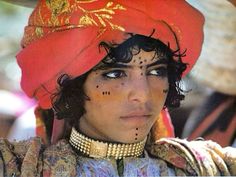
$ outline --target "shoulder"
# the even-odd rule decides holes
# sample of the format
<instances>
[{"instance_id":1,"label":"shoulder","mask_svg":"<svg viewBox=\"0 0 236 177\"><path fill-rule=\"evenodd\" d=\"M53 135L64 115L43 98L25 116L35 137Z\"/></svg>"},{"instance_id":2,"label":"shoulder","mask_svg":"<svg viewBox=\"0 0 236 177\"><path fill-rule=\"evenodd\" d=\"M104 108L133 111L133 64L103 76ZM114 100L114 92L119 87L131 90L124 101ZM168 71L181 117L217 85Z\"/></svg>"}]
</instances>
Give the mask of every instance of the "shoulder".
<instances>
[{"instance_id":1,"label":"shoulder","mask_svg":"<svg viewBox=\"0 0 236 177\"><path fill-rule=\"evenodd\" d=\"M19 175L33 176L39 172L40 172L42 168L42 164L40 158L42 150L43 152L44 147L42 143L41 139L36 137L37 138L30 138L32 139L16 142L9 142L8 140L4 139L0 139L0 167L1 171L0 175L6 176Z\"/></svg>"},{"instance_id":2,"label":"shoulder","mask_svg":"<svg viewBox=\"0 0 236 177\"><path fill-rule=\"evenodd\" d=\"M0 176L39 176L43 174L43 176L56 176L60 175L67 176L75 176L76 172L76 156L68 142L65 140L61 140L55 144L50 146L46 148L43 144L41 138L33 138L24 141L14 142L10 142L5 139L0 139Z\"/></svg>"},{"instance_id":3,"label":"shoulder","mask_svg":"<svg viewBox=\"0 0 236 177\"><path fill-rule=\"evenodd\" d=\"M149 153L166 161L177 167L186 171L191 174L195 174L203 176L212 175L218 175L216 176L225 175L236 175L236 149L232 148L223 148L218 144L212 141L189 141L181 139L175 138L164 138L157 141L148 148Z\"/></svg>"}]
</instances>

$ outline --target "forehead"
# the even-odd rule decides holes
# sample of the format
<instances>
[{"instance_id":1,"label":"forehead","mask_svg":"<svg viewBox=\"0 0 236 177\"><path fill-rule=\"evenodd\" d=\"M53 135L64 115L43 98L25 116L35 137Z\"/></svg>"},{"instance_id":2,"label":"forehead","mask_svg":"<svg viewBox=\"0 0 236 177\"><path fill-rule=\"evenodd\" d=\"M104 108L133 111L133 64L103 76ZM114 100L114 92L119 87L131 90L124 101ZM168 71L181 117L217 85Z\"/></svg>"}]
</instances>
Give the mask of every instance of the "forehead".
<instances>
[{"instance_id":1,"label":"forehead","mask_svg":"<svg viewBox=\"0 0 236 177\"><path fill-rule=\"evenodd\" d=\"M169 59L165 52L161 50L156 50L146 51L146 50L134 47L129 50L119 51L123 54L121 55L111 55L111 58L109 54L99 63L91 70L95 71L98 70L102 70L112 68L118 68L128 66L137 66L141 68L144 66L148 66L151 64L156 64L154 63L161 64L167 64L167 63ZM156 62L159 61L160 59L160 62Z\"/></svg>"},{"instance_id":2,"label":"forehead","mask_svg":"<svg viewBox=\"0 0 236 177\"><path fill-rule=\"evenodd\" d=\"M149 65L153 63L154 63L159 60L163 60L167 61L167 58L165 56L161 55L160 55L155 51L145 51L141 49L138 53L133 53L133 56L130 62L129 61L126 65L138 66L142 66ZM119 61L118 63L120 63Z\"/></svg>"},{"instance_id":3,"label":"forehead","mask_svg":"<svg viewBox=\"0 0 236 177\"><path fill-rule=\"evenodd\" d=\"M141 49L140 50L138 53L134 53L133 51L133 56L130 62L134 61L135 60L142 61L146 60L144 61L149 61L149 60L151 61L155 59L155 60L159 58L158 57L156 51L150 51L148 52Z\"/></svg>"}]
</instances>

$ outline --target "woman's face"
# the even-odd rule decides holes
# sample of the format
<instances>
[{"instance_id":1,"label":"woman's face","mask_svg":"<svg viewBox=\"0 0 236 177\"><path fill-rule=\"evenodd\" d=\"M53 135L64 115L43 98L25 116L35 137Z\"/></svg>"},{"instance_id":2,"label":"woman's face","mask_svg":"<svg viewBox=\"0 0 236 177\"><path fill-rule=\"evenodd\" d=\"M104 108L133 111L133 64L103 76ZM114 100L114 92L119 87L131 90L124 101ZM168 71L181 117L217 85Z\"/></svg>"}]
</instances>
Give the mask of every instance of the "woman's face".
<instances>
[{"instance_id":1,"label":"woman's face","mask_svg":"<svg viewBox=\"0 0 236 177\"><path fill-rule=\"evenodd\" d=\"M85 81L84 88L85 94L91 99L85 101L85 108L86 112L80 119L79 127L81 132L93 138L101 140L125 143L132 143L141 141L146 137L164 105L166 99L168 87L167 68L167 58L159 58L154 51L148 52L141 50L138 54L134 55L132 59L129 63L118 63L111 68L107 68L99 69L90 73Z\"/></svg>"}]
</instances>

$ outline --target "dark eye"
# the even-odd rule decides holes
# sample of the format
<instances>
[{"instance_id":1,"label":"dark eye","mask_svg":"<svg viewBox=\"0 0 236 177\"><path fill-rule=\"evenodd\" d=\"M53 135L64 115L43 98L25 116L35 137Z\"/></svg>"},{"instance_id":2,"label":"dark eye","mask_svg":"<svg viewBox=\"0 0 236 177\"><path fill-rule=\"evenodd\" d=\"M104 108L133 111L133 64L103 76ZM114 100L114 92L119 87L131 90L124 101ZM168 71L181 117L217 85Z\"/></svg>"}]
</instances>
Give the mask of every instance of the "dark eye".
<instances>
[{"instance_id":1,"label":"dark eye","mask_svg":"<svg viewBox=\"0 0 236 177\"><path fill-rule=\"evenodd\" d=\"M158 67L160 68L153 69L148 72L148 75L152 75L162 77L166 77L167 75L167 68L165 67Z\"/></svg>"},{"instance_id":2,"label":"dark eye","mask_svg":"<svg viewBox=\"0 0 236 177\"><path fill-rule=\"evenodd\" d=\"M125 72L121 70L113 70L102 74L103 77L110 79L115 79L125 77L127 76Z\"/></svg>"}]
</instances>

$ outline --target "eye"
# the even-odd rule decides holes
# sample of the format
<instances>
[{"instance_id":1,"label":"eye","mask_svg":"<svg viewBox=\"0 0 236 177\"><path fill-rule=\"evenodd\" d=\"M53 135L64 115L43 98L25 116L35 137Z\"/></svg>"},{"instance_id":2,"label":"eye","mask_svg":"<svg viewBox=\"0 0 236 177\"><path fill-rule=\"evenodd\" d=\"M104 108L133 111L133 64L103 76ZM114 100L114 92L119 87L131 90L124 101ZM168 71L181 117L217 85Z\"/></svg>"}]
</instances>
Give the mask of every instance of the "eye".
<instances>
[{"instance_id":1,"label":"eye","mask_svg":"<svg viewBox=\"0 0 236 177\"><path fill-rule=\"evenodd\" d=\"M122 70L111 70L113 71L106 72L101 75L104 77L110 79L115 79L125 77L127 76L125 72Z\"/></svg>"},{"instance_id":2,"label":"eye","mask_svg":"<svg viewBox=\"0 0 236 177\"><path fill-rule=\"evenodd\" d=\"M150 75L162 77L166 77L167 75L167 68L165 67L160 67L153 69L148 72L148 75Z\"/></svg>"}]
</instances>

